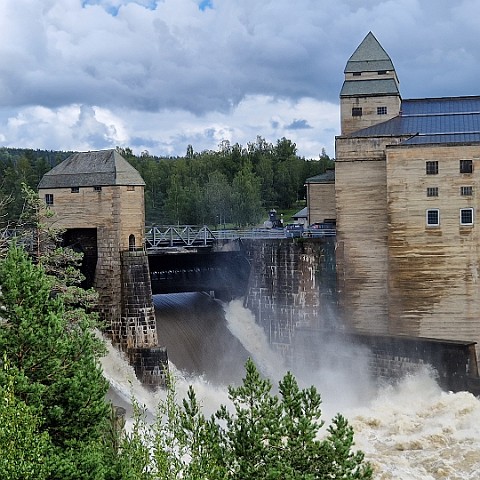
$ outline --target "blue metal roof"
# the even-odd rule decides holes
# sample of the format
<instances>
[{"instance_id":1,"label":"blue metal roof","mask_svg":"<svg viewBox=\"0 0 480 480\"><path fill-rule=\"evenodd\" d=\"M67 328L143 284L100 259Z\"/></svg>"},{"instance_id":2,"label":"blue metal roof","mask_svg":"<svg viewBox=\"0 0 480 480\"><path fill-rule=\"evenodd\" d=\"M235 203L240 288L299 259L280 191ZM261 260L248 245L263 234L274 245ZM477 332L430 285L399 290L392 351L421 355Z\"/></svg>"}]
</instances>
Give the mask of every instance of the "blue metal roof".
<instances>
[{"instance_id":1,"label":"blue metal roof","mask_svg":"<svg viewBox=\"0 0 480 480\"><path fill-rule=\"evenodd\" d=\"M406 140L401 143L403 145L412 145L433 144L440 143L444 144L451 143L476 143L480 142L480 133L469 133L467 134L448 134L426 135L416 135Z\"/></svg>"},{"instance_id":2,"label":"blue metal roof","mask_svg":"<svg viewBox=\"0 0 480 480\"><path fill-rule=\"evenodd\" d=\"M438 98L416 99L402 100L402 116L415 115L438 114L471 113L480 113L480 96L470 97L450 97Z\"/></svg>"},{"instance_id":3,"label":"blue metal roof","mask_svg":"<svg viewBox=\"0 0 480 480\"><path fill-rule=\"evenodd\" d=\"M408 144L476 142L480 140L480 97L450 97L448 98L403 100L400 115L382 123L354 132L350 136L354 137L377 136L407 136L411 135L415 137L401 143Z\"/></svg>"}]
</instances>

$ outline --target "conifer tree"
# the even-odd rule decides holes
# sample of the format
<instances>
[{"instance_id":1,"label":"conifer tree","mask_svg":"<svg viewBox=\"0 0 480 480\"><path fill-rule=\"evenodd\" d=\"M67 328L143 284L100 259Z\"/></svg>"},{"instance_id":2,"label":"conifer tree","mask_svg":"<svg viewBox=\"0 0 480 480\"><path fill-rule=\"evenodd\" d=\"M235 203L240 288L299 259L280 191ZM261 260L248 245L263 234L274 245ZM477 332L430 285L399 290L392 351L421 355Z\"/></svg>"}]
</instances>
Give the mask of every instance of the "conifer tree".
<instances>
[{"instance_id":1,"label":"conifer tree","mask_svg":"<svg viewBox=\"0 0 480 480\"><path fill-rule=\"evenodd\" d=\"M73 316L67 316L62 298L52 296L52 281L45 273L41 265L34 265L22 249L12 245L5 259L0 262L1 313L0 348L9 364L8 376L5 369L0 370L0 386L9 384L9 376L14 376L13 391L8 392L37 419L38 432L48 435L51 445L49 460L52 466L51 478L65 479L72 478L102 478L98 477L82 477L79 472L104 468L101 459L103 453L100 447L109 417L109 406L104 399L109 384L103 377L97 358L104 352L104 344L94 335L95 318L80 309L76 309Z\"/></svg>"},{"instance_id":2,"label":"conifer tree","mask_svg":"<svg viewBox=\"0 0 480 480\"><path fill-rule=\"evenodd\" d=\"M246 364L246 375L241 386L229 388L230 407L223 405L209 418L204 417L200 404L192 387L181 404L175 400L174 383L170 382L170 389L165 401L160 403L156 425L151 429L138 417L134 431L125 438L123 452L127 455L122 459L124 478L141 478L147 480L173 480L179 478L186 480L206 479L211 480L249 480L253 479L278 480L314 480L318 479L345 480L371 480L372 468L365 460L362 452L353 450L353 430L343 416L337 414L326 432L322 433L321 398L315 387L300 389L293 375L288 372L278 384L278 394L273 394L271 381L261 377L253 362L249 359ZM146 443L152 446L150 450L140 447ZM132 453L135 457L131 462L127 459Z\"/></svg>"}]
</instances>

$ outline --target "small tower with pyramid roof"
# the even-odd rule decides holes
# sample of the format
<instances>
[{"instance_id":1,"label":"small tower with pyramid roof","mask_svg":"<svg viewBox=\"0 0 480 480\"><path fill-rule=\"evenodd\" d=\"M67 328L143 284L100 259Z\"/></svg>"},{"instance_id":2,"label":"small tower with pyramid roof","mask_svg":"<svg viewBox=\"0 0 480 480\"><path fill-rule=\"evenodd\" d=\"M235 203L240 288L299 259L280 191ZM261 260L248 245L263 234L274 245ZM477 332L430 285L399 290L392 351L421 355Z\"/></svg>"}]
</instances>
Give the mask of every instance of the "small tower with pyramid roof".
<instances>
[{"instance_id":1,"label":"small tower with pyramid roof","mask_svg":"<svg viewBox=\"0 0 480 480\"><path fill-rule=\"evenodd\" d=\"M157 348L157 336L147 255L143 248L145 227L144 181L138 172L115 149L74 154L45 174L38 186L40 197L54 214L51 219L52 224L63 231L64 244L84 253L86 262L90 267L86 273L90 281L88 286L94 286L99 295L99 313L106 326L106 331L113 343L128 353L137 371L137 364L142 364L137 373L141 379L148 377L147 383L159 384L162 380L152 371L157 371L156 365L144 369L144 352L149 359Z\"/></svg>"},{"instance_id":2,"label":"small tower with pyramid roof","mask_svg":"<svg viewBox=\"0 0 480 480\"><path fill-rule=\"evenodd\" d=\"M392 61L373 34L370 31L349 59L344 70L345 78L340 94L341 116L341 135L347 135L356 131L390 119L398 115L401 107L401 97L399 91L399 82Z\"/></svg>"}]
</instances>

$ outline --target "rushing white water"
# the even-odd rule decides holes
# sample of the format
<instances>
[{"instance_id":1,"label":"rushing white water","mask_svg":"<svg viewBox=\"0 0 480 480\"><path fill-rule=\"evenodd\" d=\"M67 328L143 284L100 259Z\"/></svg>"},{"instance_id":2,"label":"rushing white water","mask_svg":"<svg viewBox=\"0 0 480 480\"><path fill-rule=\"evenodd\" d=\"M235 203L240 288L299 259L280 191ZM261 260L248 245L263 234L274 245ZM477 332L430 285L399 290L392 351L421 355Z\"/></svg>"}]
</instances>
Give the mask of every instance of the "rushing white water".
<instances>
[{"instance_id":1,"label":"rushing white water","mask_svg":"<svg viewBox=\"0 0 480 480\"><path fill-rule=\"evenodd\" d=\"M427 371L410 376L394 386L387 386L374 390L364 377L353 381L351 373L336 369L326 382L321 378L327 374L325 366L316 376L307 375L322 393L327 417L339 411L347 417L355 432L355 448L363 450L375 469L375 479L386 480L471 480L480 478L480 401L468 392L453 393L443 392ZM230 330L242 343L262 371L274 380L282 376L285 368L281 360L269 347L262 330L257 329L252 314L243 308L240 302L231 302L225 309L225 316ZM110 381L113 401L128 407L132 395L147 408L150 417L154 417L157 403L164 393L160 390L155 392L145 389L136 379L132 369L117 350L111 347L102 363L106 378ZM207 415L215 411L220 404L229 405L226 387L212 384L203 376L188 377L176 370L174 365L170 364L170 369L176 373L178 399L184 398L189 384L193 385ZM333 389L334 395L327 395L326 388ZM357 389L365 382L362 392L360 396ZM358 377L358 371L353 369L354 377Z\"/></svg>"},{"instance_id":2,"label":"rushing white water","mask_svg":"<svg viewBox=\"0 0 480 480\"><path fill-rule=\"evenodd\" d=\"M228 328L250 354L258 369L273 381L279 381L287 371L282 357L270 348L268 341L262 327L257 324L251 311L243 307L243 302L240 300L234 300L227 304L224 309Z\"/></svg>"},{"instance_id":3,"label":"rushing white water","mask_svg":"<svg viewBox=\"0 0 480 480\"><path fill-rule=\"evenodd\" d=\"M373 400L367 406L346 413L355 432L356 447L364 451L368 460L372 463L377 473L375 479L416 480L429 480L438 479L463 480L480 478L480 401L468 392L450 393L442 391L426 371L405 379L394 387L387 387L379 391Z\"/></svg>"},{"instance_id":4,"label":"rushing white water","mask_svg":"<svg viewBox=\"0 0 480 480\"><path fill-rule=\"evenodd\" d=\"M139 406L144 410L148 421L152 421L155 417L159 400L165 400L165 391L161 389L154 390L147 388L137 379L133 368L128 362L123 353L114 347L107 340L107 355L101 361L104 375L110 384L109 397L113 404L124 407L127 412L127 429L130 424L132 413L131 405L133 397ZM216 411L221 404L229 405L228 395L225 387L212 384L202 376L187 377L169 361L169 369L175 380L175 386L178 399L180 400L186 397L189 386L192 385L203 408L204 413L209 416Z\"/></svg>"}]
</instances>

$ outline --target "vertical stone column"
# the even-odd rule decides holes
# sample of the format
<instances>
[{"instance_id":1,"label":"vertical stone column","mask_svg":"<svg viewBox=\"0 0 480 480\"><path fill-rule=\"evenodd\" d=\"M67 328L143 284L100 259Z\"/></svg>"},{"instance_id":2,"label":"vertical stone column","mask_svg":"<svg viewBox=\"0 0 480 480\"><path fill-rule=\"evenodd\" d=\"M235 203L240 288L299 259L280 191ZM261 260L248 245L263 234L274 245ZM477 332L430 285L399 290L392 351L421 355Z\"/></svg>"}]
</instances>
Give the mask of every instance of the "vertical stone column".
<instances>
[{"instance_id":1,"label":"vertical stone column","mask_svg":"<svg viewBox=\"0 0 480 480\"><path fill-rule=\"evenodd\" d=\"M97 264L95 274L94 286L99 295L98 306L99 314L102 321L105 322L105 333L110 337L113 345L121 345L121 331L122 327L121 314L122 295L121 274L121 261L116 232L110 228L102 227L97 229L98 255Z\"/></svg>"},{"instance_id":2,"label":"vertical stone column","mask_svg":"<svg viewBox=\"0 0 480 480\"><path fill-rule=\"evenodd\" d=\"M122 268L122 307L120 341L121 348L127 352L131 363L135 369L138 378L145 384L153 386L165 384L168 367L168 361L166 348L158 346L156 323L148 262L148 258L145 252L141 251L125 251L121 252Z\"/></svg>"}]
</instances>

